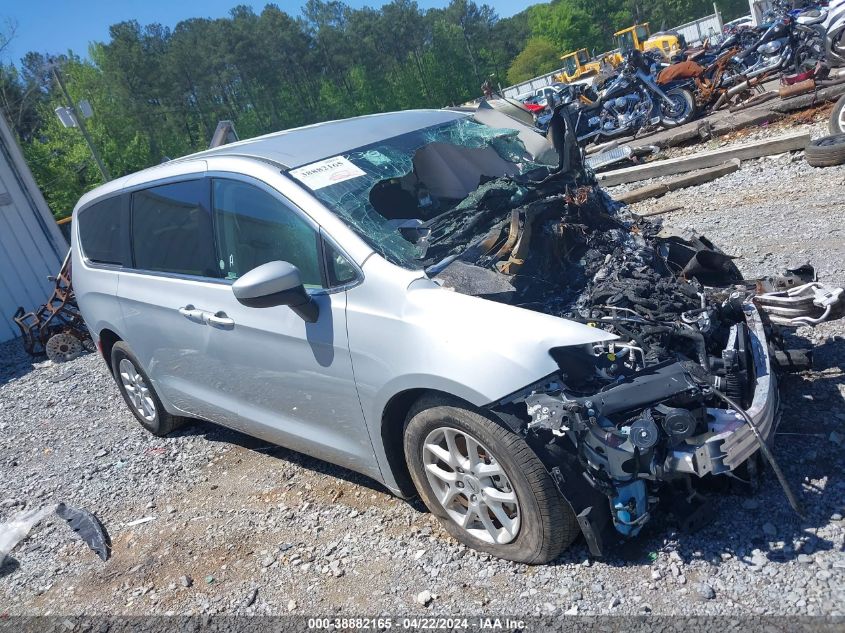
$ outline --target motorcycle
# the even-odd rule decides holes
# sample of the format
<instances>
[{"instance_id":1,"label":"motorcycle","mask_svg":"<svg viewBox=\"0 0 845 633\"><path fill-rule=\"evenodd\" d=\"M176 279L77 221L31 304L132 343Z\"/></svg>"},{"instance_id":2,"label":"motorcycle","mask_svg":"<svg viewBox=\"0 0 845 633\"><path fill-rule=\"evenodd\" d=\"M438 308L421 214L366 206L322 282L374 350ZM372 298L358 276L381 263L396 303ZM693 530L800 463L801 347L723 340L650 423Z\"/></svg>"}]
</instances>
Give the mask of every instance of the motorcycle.
<instances>
[{"instance_id":1,"label":"motorcycle","mask_svg":"<svg viewBox=\"0 0 845 633\"><path fill-rule=\"evenodd\" d=\"M747 48L733 57L732 62L734 74L743 75L745 79L750 79L787 70L796 65L796 53L799 42L795 27L795 18L788 14L784 14L773 23L752 46Z\"/></svg>"},{"instance_id":2,"label":"motorcycle","mask_svg":"<svg viewBox=\"0 0 845 633\"><path fill-rule=\"evenodd\" d=\"M834 0L829 4L827 17L824 22L825 34L825 53L826 59L831 65L840 66L845 65L845 0Z\"/></svg>"},{"instance_id":3,"label":"motorcycle","mask_svg":"<svg viewBox=\"0 0 845 633\"><path fill-rule=\"evenodd\" d=\"M633 50L627 53L617 75L606 82L599 93L584 85L572 86L563 100L573 122L576 137L580 145L632 134L647 126L661 124L665 127L674 127L691 121L696 116L696 104L694 95L687 82L676 82L662 86L658 85L652 76L641 51Z\"/></svg>"},{"instance_id":4,"label":"motorcycle","mask_svg":"<svg viewBox=\"0 0 845 633\"><path fill-rule=\"evenodd\" d=\"M738 46L723 51L705 65L698 61L703 57L678 62L661 70L657 75L656 82L660 85L689 85L695 96L696 106L699 110L714 110L727 102L727 92L736 82L737 77L732 66L732 60L741 50Z\"/></svg>"}]
</instances>

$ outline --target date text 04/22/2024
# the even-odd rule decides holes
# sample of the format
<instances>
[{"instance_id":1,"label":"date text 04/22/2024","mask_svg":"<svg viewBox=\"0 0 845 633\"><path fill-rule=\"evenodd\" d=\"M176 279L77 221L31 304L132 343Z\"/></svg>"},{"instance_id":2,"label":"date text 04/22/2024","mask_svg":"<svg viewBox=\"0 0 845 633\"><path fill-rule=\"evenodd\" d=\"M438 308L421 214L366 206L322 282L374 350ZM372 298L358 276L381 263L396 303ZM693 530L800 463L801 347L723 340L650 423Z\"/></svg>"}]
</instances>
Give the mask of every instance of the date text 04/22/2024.
<instances>
[{"instance_id":1,"label":"date text 04/22/2024","mask_svg":"<svg viewBox=\"0 0 845 633\"><path fill-rule=\"evenodd\" d=\"M445 630L521 630L525 628L524 620L508 617L478 617L472 618L458 617L454 618L446 617L420 617L393 618L389 617L362 617L308 618L307 624L308 628L317 630L352 629L373 629L383 631L393 629Z\"/></svg>"}]
</instances>

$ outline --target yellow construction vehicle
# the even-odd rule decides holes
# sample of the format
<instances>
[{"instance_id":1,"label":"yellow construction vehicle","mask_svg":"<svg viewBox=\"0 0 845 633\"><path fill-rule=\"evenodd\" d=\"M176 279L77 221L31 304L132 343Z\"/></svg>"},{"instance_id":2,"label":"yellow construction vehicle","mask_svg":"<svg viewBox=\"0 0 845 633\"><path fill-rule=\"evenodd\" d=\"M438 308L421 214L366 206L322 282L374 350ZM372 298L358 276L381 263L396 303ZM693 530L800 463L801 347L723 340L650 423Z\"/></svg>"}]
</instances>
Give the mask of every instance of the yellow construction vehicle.
<instances>
[{"instance_id":1,"label":"yellow construction vehicle","mask_svg":"<svg viewBox=\"0 0 845 633\"><path fill-rule=\"evenodd\" d=\"M614 53L618 63L626 50L636 49L642 51L654 50L658 51L667 59L682 51L686 45L682 37L677 34L669 32L663 32L651 35L648 22L631 26L614 33L614 38L618 48Z\"/></svg>"},{"instance_id":2,"label":"yellow construction vehicle","mask_svg":"<svg viewBox=\"0 0 845 633\"><path fill-rule=\"evenodd\" d=\"M597 73L599 69L599 62L591 62L586 47L575 51L567 53L560 58L563 62L562 71L554 79L564 83L571 83L583 77L589 76Z\"/></svg>"}]
</instances>

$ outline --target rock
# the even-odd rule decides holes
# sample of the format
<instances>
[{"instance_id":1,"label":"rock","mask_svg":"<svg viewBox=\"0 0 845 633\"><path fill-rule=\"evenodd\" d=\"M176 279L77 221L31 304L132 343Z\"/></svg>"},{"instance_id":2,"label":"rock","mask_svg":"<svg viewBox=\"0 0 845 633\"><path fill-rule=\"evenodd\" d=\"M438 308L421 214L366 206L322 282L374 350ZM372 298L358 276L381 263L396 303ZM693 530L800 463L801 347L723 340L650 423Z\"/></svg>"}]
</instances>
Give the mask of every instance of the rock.
<instances>
[{"instance_id":1,"label":"rock","mask_svg":"<svg viewBox=\"0 0 845 633\"><path fill-rule=\"evenodd\" d=\"M247 595L243 603L244 608L252 606L255 602L257 598L258 592L258 588L256 587L251 590Z\"/></svg>"},{"instance_id":2,"label":"rock","mask_svg":"<svg viewBox=\"0 0 845 633\"><path fill-rule=\"evenodd\" d=\"M765 522L762 527L763 532L768 536L773 537L777 535L777 528L770 522Z\"/></svg>"},{"instance_id":3,"label":"rock","mask_svg":"<svg viewBox=\"0 0 845 633\"><path fill-rule=\"evenodd\" d=\"M797 557L797 561L802 564L812 564L814 560L814 557L810 555L804 554L799 554Z\"/></svg>"},{"instance_id":4,"label":"rock","mask_svg":"<svg viewBox=\"0 0 845 633\"><path fill-rule=\"evenodd\" d=\"M573 605L573 606L565 611L564 610L564 615L569 615L571 616L578 615L578 605Z\"/></svg>"},{"instance_id":5,"label":"rock","mask_svg":"<svg viewBox=\"0 0 845 633\"><path fill-rule=\"evenodd\" d=\"M193 584L193 580L190 576L186 575L184 575L180 577L179 582L182 587L188 588L192 586Z\"/></svg>"},{"instance_id":6,"label":"rock","mask_svg":"<svg viewBox=\"0 0 845 633\"><path fill-rule=\"evenodd\" d=\"M845 441L845 436L835 431L832 431L829 436L830 441L838 446L842 446Z\"/></svg>"},{"instance_id":7,"label":"rock","mask_svg":"<svg viewBox=\"0 0 845 633\"><path fill-rule=\"evenodd\" d=\"M601 593L604 589L604 587L602 583L593 583L591 586L591 591L594 593Z\"/></svg>"},{"instance_id":8,"label":"rock","mask_svg":"<svg viewBox=\"0 0 845 633\"><path fill-rule=\"evenodd\" d=\"M707 583L699 583L696 588L696 593L701 599L708 600L713 600L716 596L715 590Z\"/></svg>"},{"instance_id":9,"label":"rock","mask_svg":"<svg viewBox=\"0 0 845 633\"><path fill-rule=\"evenodd\" d=\"M433 594L428 590L424 590L415 595L415 601L419 604L423 606L428 606L434 599Z\"/></svg>"},{"instance_id":10,"label":"rock","mask_svg":"<svg viewBox=\"0 0 845 633\"><path fill-rule=\"evenodd\" d=\"M751 562L753 566L759 567L763 567L769 563L769 559L765 555L761 553L756 554L752 555Z\"/></svg>"},{"instance_id":11,"label":"rock","mask_svg":"<svg viewBox=\"0 0 845 633\"><path fill-rule=\"evenodd\" d=\"M297 601L293 599L289 599L287 604L287 608L288 612L291 612L297 609Z\"/></svg>"},{"instance_id":12,"label":"rock","mask_svg":"<svg viewBox=\"0 0 845 633\"><path fill-rule=\"evenodd\" d=\"M651 579L654 580L660 580L662 576L660 571L656 569L651 572Z\"/></svg>"},{"instance_id":13,"label":"rock","mask_svg":"<svg viewBox=\"0 0 845 633\"><path fill-rule=\"evenodd\" d=\"M610 601L608 607L610 609L612 609L621 604L621 601L618 596L613 596Z\"/></svg>"}]
</instances>

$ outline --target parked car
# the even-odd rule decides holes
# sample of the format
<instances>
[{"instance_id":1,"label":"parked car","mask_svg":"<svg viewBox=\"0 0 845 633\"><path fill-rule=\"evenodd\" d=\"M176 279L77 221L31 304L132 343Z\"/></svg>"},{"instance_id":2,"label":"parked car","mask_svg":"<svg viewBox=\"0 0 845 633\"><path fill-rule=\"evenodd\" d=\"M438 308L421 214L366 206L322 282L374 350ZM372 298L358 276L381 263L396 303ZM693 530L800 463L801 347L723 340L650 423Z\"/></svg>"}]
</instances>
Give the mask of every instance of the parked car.
<instances>
[{"instance_id":1,"label":"parked car","mask_svg":"<svg viewBox=\"0 0 845 633\"><path fill-rule=\"evenodd\" d=\"M466 545L517 561L538 563L553 559L582 532L594 553L602 553L603 538L634 536L655 510L657 491L679 487L684 500L692 500L687 483L740 470L775 429L778 397L764 322L747 293L714 299L694 279L738 281L735 266L703 241L625 233L589 172L562 156L565 172L533 162L514 132L487 126L465 113L445 110L392 113L319 124L218 147L111 181L83 196L73 212L72 261L78 306L133 416L154 435L167 435L187 418L207 420L326 460L372 477L403 498L418 494L451 534ZM606 295L596 283L617 284ZM647 290L649 299L625 302ZM577 243L589 233L589 247Z\"/></svg>"},{"instance_id":2,"label":"parked car","mask_svg":"<svg viewBox=\"0 0 845 633\"><path fill-rule=\"evenodd\" d=\"M752 16L746 15L723 24L723 32L726 33L732 32L737 29L749 27L753 27L754 23Z\"/></svg>"}]
</instances>

